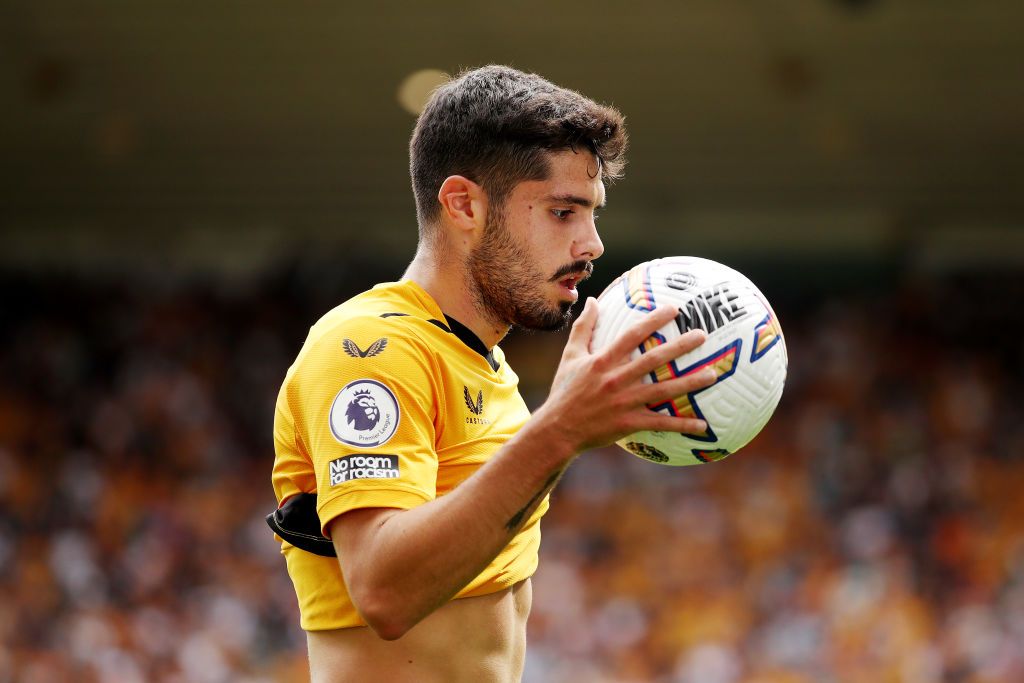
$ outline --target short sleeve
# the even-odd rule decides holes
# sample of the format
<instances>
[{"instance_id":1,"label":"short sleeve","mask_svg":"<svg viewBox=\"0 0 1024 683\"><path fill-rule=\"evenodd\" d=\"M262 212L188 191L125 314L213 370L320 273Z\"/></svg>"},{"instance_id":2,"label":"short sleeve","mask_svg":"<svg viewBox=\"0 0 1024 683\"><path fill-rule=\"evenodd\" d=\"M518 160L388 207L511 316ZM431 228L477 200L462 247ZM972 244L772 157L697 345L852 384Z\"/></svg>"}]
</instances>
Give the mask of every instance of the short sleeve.
<instances>
[{"instance_id":1,"label":"short sleeve","mask_svg":"<svg viewBox=\"0 0 1024 683\"><path fill-rule=\"evenodd\" d=\"M438 399L437 374L431 354L416 336L399 333L378 318L356 318L341 323L314 339L307 340L290 378L289 395L297 434L302 438L314 467L318 495L317 510L323 530L333 518L352 509L372 507L411 508L433 499L436 494L437 459L435 441Z\"/></svg>"}]
</instances>

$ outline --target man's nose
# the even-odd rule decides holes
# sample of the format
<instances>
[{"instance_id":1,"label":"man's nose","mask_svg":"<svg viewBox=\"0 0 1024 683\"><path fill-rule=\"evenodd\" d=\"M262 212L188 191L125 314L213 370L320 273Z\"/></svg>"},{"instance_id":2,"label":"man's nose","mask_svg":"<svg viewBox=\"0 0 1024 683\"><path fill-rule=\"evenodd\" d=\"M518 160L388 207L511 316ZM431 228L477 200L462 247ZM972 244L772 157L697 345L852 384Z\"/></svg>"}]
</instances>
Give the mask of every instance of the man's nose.
<instances>
[{"instance_id":1,"label":"man's nose","mask_svg":"<svg viewBox=\"0 0 1024 683\"><path fill-rule=\"evenodd\" d=\"M572 249L572 255L575 260L595 260L601 256L605 250L597 230L595 220L591 218L583 234L574 241Z\"/></svg>"}]
</instances>

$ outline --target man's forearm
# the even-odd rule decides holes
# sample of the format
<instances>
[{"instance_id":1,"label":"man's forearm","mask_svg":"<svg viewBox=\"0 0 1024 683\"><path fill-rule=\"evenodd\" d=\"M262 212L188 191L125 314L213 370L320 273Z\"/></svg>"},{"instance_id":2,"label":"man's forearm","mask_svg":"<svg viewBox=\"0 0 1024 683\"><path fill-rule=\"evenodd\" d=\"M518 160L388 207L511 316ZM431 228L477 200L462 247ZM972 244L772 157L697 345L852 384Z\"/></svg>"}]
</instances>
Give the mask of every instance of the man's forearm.
<instances>
[{"instance_id":1,"label":"man's forearm","mask_svg":"<svg viewBox=\"0 0 1024 683\"><path fill-rule=\"evenodd\" d=\"M445 496L415 508L384 516L378 526L358 541L357 557L339 556L353 600L367 622L384 638L396 638L449 600L482 571L500 553L553 487L575 454L571 445L551 437L543 415L538 414L483 467Z\"/></svg>"}]
</instances>

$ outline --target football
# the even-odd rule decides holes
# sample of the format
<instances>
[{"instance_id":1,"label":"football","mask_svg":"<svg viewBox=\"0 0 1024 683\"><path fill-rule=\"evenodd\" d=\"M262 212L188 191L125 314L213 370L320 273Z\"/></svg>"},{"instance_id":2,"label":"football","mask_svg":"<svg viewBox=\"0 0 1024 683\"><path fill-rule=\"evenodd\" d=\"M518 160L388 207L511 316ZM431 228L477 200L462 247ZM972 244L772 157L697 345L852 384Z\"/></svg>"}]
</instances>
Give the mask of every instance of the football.
<instances>
[{"instance_id":1,"label":"football","mask_svg":"<svg viewBox=\"0 0 1024 683\"><path fill-rule=\"evenodd\" d=\"M703 345L657 369L643 380L647 382L663 381L712 367L718 375L714 385L648 408L665 414L701 418L708 424L705 433L685 434L649 431L635 433L617 442L621 447L638 456L657 463L676 466L700 464L724 459L751 441L767 423L782 396L789 360L780 323L764 295L749 279L737 271L715 261L694 257L667 257L639 264L612 282L598 298L599 313L592 343L592 351L609 344L631 325L661 305L670 305L679 311L673 322L663 327L632 352L634 358L690 330L700 328L708 334Z\"/></svg>"}]
</instances>

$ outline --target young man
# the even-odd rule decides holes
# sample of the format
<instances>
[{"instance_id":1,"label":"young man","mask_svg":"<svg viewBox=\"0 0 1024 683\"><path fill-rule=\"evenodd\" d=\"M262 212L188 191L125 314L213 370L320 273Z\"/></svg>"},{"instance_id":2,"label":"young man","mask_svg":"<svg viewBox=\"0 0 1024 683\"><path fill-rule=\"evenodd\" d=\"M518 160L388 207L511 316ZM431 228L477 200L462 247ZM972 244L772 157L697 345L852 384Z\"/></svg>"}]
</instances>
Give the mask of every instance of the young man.
<instances>
[{"instance_id":1,"label":"young man","mask_svg":"<svg viewBox=\"0 0 1024 683\"><path fill-rule=\"evenodd\" d=\"M281 390L276 409L274 487L282 508L268 520L284 539L282 547L298 597L313 681L518 682L524 661L526 623L547 495L577 454L642 429L702 431L701 421L659 415L645 407L710 384L714 376L694 376L650 386L640 380L655 367L700 345L704 334L695 330L632 361L629 352L674 317L675 310L659 309L603 351L590 350L597 302L588 300L570 335L548 399L531 417L517 391L517 379L496 345L513 325L552 331L567 323L578 285L604 250L595 227L595 210L606 202L604 181L620 175L626 138L620 113L541 79L503 66L470 70L437 90L419 119L411 143L411 168L420 235L417 252L402 281L378 285L333 309L314 325Z\"/></svg>"}]
</instances>

